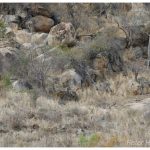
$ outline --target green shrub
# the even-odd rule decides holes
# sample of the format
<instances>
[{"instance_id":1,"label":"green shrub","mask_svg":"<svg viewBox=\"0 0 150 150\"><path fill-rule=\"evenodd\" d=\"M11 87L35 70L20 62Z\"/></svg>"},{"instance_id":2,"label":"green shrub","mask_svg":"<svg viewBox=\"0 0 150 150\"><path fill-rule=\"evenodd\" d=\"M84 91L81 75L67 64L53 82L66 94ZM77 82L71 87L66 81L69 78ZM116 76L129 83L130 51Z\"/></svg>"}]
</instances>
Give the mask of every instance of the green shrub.
<instances>
[{"instance_id":1,"label":"green shrub","mask_svg":"<svg viewBox=\"0 0 150 150\"><path fill-rule=\"evenodd\" d=\"M4 38L5 37L6 27L4 22L0 20L0 38Z\"/></svg>"},{"instance_id":2,"label":"green shrub","mask_svg":"<svg viewBox=\"0 0 150 150\"><path fill-rule=\"evenodd\" d=\"M88 137L84 136L85 135L80 135L79 140L79 145L82 147L94 147L98 146L98 145L100 141L100 135L96 133L97 134L94 134Z\"/></svg>"},{"instance_id":3,"label":"green shrub","mask_svg":"<svg viewBox=\"0 0 150 150\"><path fill-rule=\"evenodd\" d=\"M83 136L85 135L80 135L79 140L79 145L82 147L87 147L88 143L88 141L87 137Z\"/></svg>"},{"instance_id":4,"label":"green shrub","mask_svg":"<svg viewBox=\"0 0 150 150\"><path fill-rule=\"evenodd\" d=\"M95 58L98 53L100 52L108 49L107 43L105 39L105 38L100 35L97 35L97 37L91 41L88 42L83 44L78 45L74 47L70 47L72 48L65 46L60 46L59 48L62 50L63 54L70 58L72 58L78 60L85 60L89 61L94 58Z\"/></svg>"},{"instance_id":5,"label":"green shrub","mask_svg":"<svg viewBox=\"0 0 150 150\"><path fill-rule=\"evenodd\" d=\"M9 87L11 84L10 75L4 75L3 77L2 75L2 80L3 84L5 87Z\"/></svg>"}]
</instances>

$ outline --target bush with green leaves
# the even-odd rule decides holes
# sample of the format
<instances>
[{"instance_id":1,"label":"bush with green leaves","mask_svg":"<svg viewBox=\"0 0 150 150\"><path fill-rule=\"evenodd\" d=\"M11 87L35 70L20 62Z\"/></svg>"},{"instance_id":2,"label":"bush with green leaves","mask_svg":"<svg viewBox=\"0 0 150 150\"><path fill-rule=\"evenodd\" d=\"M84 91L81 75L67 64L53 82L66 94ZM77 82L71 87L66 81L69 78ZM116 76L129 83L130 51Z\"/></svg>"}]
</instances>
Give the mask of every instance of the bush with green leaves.
<instances>
[{"instance_id":1,"label":"bush with green leaves","mask_svg":"<svg viewBox=\"0 0 150 150\"><path fill-rule=\"evenodd\" d=\"M0 38L4 38L5 36L6 28L5 24L1 19L0 22Z\"/></svg>"},{"instance_id":2,"label":"bush with green leaves","mask_svg":"<svg viewBox=\"0 0 150 150\"><path fill-rule=\"evenodd\" d=\"M8 74L6 74L1 77L2 78L1 81L4 87L10 87L11 86L11 82L10 75Z\"/></svg>"},{"instance_id":3,"label":"bush with green leaves","mask_svg":"<svg viewBox=\"0 0 150 150\"><path fill-rule=\"evenodd\" d=\"M94 134L90 136L88 136L80 135L79 140L79 145L82 147L94 147L98 146L99 143L101 138L99 134L95 133L97 134Z\"/></svg>"}]
</instances>

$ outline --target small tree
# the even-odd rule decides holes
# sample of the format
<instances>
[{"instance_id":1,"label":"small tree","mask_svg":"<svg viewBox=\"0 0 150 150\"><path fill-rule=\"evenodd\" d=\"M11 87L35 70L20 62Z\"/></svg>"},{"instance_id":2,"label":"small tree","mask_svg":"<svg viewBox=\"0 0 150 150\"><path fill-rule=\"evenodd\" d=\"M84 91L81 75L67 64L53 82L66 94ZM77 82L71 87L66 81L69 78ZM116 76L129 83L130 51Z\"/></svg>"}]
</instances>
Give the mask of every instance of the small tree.
<instances>
[{"instance_id":1,"label":"small tree","mask_svg":"<svg viewBox=\"0 0 150 150\"><path fill-rule=\"evenodd\" d=\"M31 51L29 57L30 62L28 68L28 75L29 79L37 83L38 87L41 88L45 91L46 91L46 87L47 73L48 73L50 69L50 65L52 65L48 63L45 57L45 55L42 55L43 57L39 59L35 59L35 55L34 57Z\"/></svg>"},{"instance_id":2,"label":"small tree","mask_svg":"<svg viewBox=\"0 0 150 150\"><path fill-rule=\"evenodd\" d=\"M45 81L47 78L47 73L49 70L50 64L47 64L45 57L43 57L40 59L36 59L38 55L34 54L34 51L31 51L27 54L26 52L22 50L17 53L17 58L12 66L11 70L12 74L16 76L16 77L20 79L24 79L30 82L36 86L37 86L42 89L45 90Z\"/></svg>"},{"instance_id":3,"label":"small tree","mask_svg":"<svg viewBox=\"0 0 150 150\"><path fill-rule=\"evenodd\" d=\"M115 15L117 16L113 17L115 22L117 23L119 29L123 31L125 33L126 39L127 45L126 43L126 48L128 48L135 45L137 44L135 43L142 44L147 40L147 35L143 32L143 28L142 28L144 23L143 22L143 11L137 10L137 11L130 14L128 12L121 10L117 13L120 15ZM139 41L138 39L139 37Z\"/></svg>"}]
</instances>

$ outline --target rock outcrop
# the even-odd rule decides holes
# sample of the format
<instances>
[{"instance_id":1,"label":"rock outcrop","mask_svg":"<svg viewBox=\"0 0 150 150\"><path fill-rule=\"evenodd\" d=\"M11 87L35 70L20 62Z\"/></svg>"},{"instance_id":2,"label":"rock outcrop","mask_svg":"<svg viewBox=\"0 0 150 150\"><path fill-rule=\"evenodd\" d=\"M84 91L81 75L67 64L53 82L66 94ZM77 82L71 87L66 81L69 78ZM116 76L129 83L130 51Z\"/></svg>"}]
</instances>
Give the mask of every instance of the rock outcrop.
<instances>
[{"instance_id":1,"label":"rock outcrop","mask_svg":"<svg viewBox=\"0 0 150 150\"><path fill-rule=\"evenodd\" d=\"M70 23L61 22L61 23L53 27L52 28L50 31L48 38L48 44L51 46L63 45L67 45L69 46L74 45L76 36L76 33L74 28L72 24Z\"/></svg>"}]
</instances>

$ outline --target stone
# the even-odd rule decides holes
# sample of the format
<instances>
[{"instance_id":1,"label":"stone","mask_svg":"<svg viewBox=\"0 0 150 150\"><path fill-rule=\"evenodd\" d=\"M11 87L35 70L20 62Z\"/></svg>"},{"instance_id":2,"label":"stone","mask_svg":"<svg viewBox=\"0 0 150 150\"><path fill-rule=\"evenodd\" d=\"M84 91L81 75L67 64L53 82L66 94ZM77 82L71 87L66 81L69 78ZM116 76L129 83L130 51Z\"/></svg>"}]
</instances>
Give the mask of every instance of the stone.
<instances>
[{"instance_id":1,"label":"stone","mask_svg":"<svg viewBox=\"0 0 150 150\"><path fill-rule=\"evenodd\" d=\"M29 43L31 43L31 39L32 33L30 33L25 30L18 30L15 34L16 38L15 36L16 41L20 44Z\"/></svg>"},{"instance_id":2,"label":"stone","mask_svg":"<svg viewBox=\"0 0 150 150\"><path fill-rule=\"evenodd\" d=\"M26 81L22 80L18 80L12 83L13 90L14 89L18 91L29 90L33 89L32 88L32 85Z\"/></svg>"},{"instance_id":3,"label":"stone","mask_svg":"<svg viewBox=\"0 0 150 150\"><path fill-rule=\"evenodd\" d=\"M14 15L5 15L4 20L6 24L8 24L12 22L16 21L16 16Z\"/></svg>"},{"instance_id":4,"label":"stone","mask_svg":"<svg viewBox=\"0 0 150 150\"><path fill-rule=\"evenodd\" d=\"M47 41L48 34L44 33L36 33L32 35L31 39L31 43L35 45L46 45Z\"/></svg>"},{"instance_id":5,"label":"stone","mask_svg":"<svg viewBox=\"0 0 150 150\"><path fill-rule=\"evenodd\" d=\"M30 32L40 32L49 33L49 32L52 27L53 25L54 27L54 21L50 18L42 16L39 15L39 16L32 17L29 21L26 22L26 28L30 30Z\"/></svg>"},{"instance_id":6,"label":"stone","mask_svg":"<svg viewBox=\"0 0 150 150\"><path fill-rule=\"evenodd\" d=\"M74 28L72 24L70 23L61 22L61 23L51 28L50 32L48 36L48 43L50 46L65 45L71 46L74 45L76 36L76 33Z\"/></svg>"}]
</instances>

